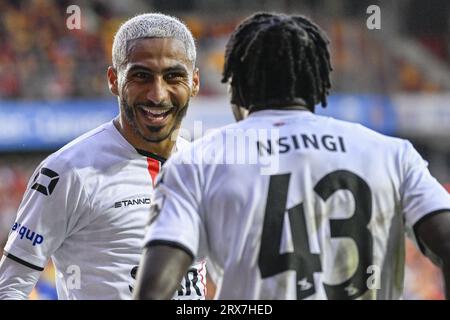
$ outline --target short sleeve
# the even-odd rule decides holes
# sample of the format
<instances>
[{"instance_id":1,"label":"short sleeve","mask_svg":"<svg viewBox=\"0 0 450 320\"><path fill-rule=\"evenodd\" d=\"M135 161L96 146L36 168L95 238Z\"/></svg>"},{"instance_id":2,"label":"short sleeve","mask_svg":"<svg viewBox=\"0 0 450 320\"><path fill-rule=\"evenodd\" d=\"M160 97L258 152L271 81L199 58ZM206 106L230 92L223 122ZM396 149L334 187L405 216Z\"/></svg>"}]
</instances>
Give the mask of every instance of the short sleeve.
<instances>
[{"instance_id":1,"label":"short sleeve","mask_svg":"<svg viewBox=\"0 0 450 320\"><path fill-rule=\"evenodd\" d=\"M36 170L31 177L18 211L16 219L11 229L5 248L5 254L9 257L36 270L43 270L49 258L61 245L75 227L81 215L85 214L89 205L81 181L75 171L54 159L53 161L44 161Z\"/></svg>"},{"instance_id":2,"label":"short sleeve","mask_svg":"<svg viewBox=\"0 0 450 320\"><path fill-rule=\"evenodd\" d=\"M405 143L402 164L403 162L403 178L401 188L401 200L406 226L410 231L419 220L430 214L443 210L450 210L450 196L443 187L430 173L428 169L428 164L407 140Z\"/></svg>"},{"instance_id":3,"label":"short sleeve","mask_svg":"<svg viewBox=\"0 0 450 320\"><path fill-rule=\"evenodd\" d=\"M195 165L178 163L175 159L178 155L174 155L165 165L158 178L158 181L152 197L150 224L147 228L144 243L146 245L157 242L177 246L183 249L195 259L203 254L199 248L204 232L201 215L201 191L199 179Z\"/></svg>"}]
</instances>

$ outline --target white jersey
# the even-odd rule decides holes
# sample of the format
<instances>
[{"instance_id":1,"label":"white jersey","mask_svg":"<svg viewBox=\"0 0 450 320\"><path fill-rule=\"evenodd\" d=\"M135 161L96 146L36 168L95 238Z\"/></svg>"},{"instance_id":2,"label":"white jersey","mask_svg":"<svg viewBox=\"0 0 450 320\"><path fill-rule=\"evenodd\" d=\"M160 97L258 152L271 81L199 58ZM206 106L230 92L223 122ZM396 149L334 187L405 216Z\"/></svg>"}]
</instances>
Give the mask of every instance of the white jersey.
<instances>
[{"instance_id":1,"label":"white jersey","mask_svg":"<svg viewBox=\"0 0 450 320\"><path fill-rule=\"evenodd\" d=\"M130 299L138 265L142 252L145 227L148 222L151 195L156 177L164 160L155 155L137 150L125 140L111 121L78 138L50 156L40 164L31 178L4 250L6 256L36 270L43 270L50 256L56 268L56 283L59 299ZM176 296L177 299L204 299L206 270L204 260L194 264L181 285ZM176 148L182 149L189 145L188 141L178 137Z\"/></svg>"},{"instance_id":2,"label":"white jersey","mask_svg":"<svg viewBox=\"0 0 450 320\"><path fill-rule=\"evenodd\" d=\"M359 125L313 114L309 112L265 110L253 113L245 120L223 128L219 132L193 143L190 148L170 159L164 169L154 195L154 208L151 214L159 214L146 233L147 244L157 240L176 242L194 256L208 256L208 269L217 282L217 299L396 299L401 297L403 286L404 252L404 230L413 236L413 227L426 215L450 208L449 195L429 173L426 163L408 141L385 136ZM230 138L244 132L246 137L241 144ZM257 161L252 162L251 155L257 155ZM236 165L224 165L234 159Z\"/></svg>"}]
</instances>

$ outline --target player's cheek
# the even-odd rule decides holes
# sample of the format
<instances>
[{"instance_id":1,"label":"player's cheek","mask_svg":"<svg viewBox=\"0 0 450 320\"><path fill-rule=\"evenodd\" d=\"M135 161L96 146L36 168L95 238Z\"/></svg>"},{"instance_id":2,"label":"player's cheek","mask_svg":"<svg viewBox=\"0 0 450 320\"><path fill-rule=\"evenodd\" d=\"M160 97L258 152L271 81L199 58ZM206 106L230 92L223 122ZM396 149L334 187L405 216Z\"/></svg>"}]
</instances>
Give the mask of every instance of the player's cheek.
<instances>
[{"instance_id":1,"label":"player's cheek","mask_svg":"<svg viewBox=\"0 0 450 320\"><path fill-rule=\"evenodd\" d=\"M180 110L185 106L188 101L190 97L191 91L189 86L188 85L184 85L179 87L174 90L173 91L171 95L172 103L175 106Z\"/></svg>"}]
</instances>

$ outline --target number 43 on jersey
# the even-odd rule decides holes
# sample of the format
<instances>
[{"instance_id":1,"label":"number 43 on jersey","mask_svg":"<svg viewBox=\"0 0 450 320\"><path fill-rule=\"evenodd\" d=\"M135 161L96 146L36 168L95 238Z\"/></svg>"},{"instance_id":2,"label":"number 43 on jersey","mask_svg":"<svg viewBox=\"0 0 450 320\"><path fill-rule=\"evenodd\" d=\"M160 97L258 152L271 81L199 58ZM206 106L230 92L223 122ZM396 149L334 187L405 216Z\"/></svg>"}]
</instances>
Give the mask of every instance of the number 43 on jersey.
<instances>
[{"instance_id":1,"label":"number 43 on jersey","mask_svg":"<svg viewBox=\"0 0 450 320\"><path fill-rule=\"evenodd\" d=\"M294 252L280 254L280 250L290 177L290 174L274 175L270 177L268 196L265 212L260 252L258 262L260 271L263 279L270 277L288 270L294 270L297 274L297 299L302 299L314 294L316 290L314 282L313 273L322 271L320 256L310 252L303 202L291 208L287 209L294 248ZM373 261L372 236L368 227L371 219L372 207L371 191L367 183L354 173L344 170L339 170L328 174L319 181L314 188L315 192L324 202L338 190L347 190L351 192L355 200L355 209L350 218L329 220L331 238L351 238L356 245L359 259L356 270L351 277L338 284L323 284L328 299L354 299L360 296L369 289L367 285L370 274L367 273Z\"/></svg>"}]
</instances>

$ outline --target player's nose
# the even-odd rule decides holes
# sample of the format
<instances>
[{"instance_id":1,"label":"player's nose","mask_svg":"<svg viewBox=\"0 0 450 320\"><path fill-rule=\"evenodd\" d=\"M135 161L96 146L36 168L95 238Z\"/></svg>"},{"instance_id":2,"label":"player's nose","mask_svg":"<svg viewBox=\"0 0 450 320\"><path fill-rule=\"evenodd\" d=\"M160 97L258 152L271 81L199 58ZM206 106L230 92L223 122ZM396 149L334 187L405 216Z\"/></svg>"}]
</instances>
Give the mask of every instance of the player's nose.
<instances>
[{"instance_id":1,"label":"player's nose","mask_svg":"<svg viewBox=\"0 0 450 320\"><path fill-rule=\"evenodd\" d=\"M146 96L148 100L157 105L165 101L168 101L169 94L168 93L168 89L166 84L162 77L155 77L154 79L149 85Z\"/></svg>"}]
</instances>

